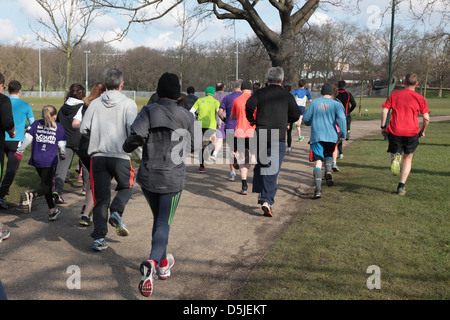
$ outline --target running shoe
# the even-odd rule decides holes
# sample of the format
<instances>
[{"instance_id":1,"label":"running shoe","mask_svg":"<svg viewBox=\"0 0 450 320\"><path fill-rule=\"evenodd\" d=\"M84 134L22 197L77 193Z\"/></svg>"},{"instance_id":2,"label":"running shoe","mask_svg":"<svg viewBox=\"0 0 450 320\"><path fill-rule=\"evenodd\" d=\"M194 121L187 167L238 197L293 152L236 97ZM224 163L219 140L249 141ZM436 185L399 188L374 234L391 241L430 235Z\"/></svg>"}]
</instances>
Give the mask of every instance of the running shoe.
<instances>
[{"instance_id":1,"label":"running shoe","mask_svg":"<svg viewBox=\"0 0 450 320\"><path fill-rule=\"evenodd\" d=\"M403 196L407 193L406 192L405 188L403 188L401 187L397 189L397 194L401 196Z\"/></svg>"},{"instance_id":2,"label":"running shoe","mask_svg":"<svg viewBox=\"0 0 450 320\"><path fill-rule=\"evenodd\" d=\"M8 239L10 235L10 231L4 228L4 227L1 223L0 226L0 243L4 240Z\"/></svg>"},{"instance_id":3,"label":"running shoe","mask_svg":"<svg viewBox=\"0 0 450 320\"><path fill-rule=\"evenodd\" d=\"M206 168L204 167L199 167L198 172L201 173L206 173Z\"/></svg>"},{"instance_id":4,"label":"running shoe","mask_svg":"<svg viewBox=\"0 0 450 320\"><path fill-rule=\"evenodd\" d=\"M210 165L215 163L216 161L216 157L214 155L210 155L207 159L204 160L206 164L209 164Z\"/></svg>"},{"instance_id":5,"label":"running shoe","mask_svg":"<svg viewBox=\"0 0 450 320\"><path fill-rule=\"evenodd\" d=\"M332 170L335 172L339 172L340 171L339 168L336 163L333 163L332 166Z\"/></svg>"},{"instance_id":6,"label":"running shoe","mask_svg":"<svg viewBox=\"0 0 450 320\"><path fill-rule=\"evenodd\" d=\"M115 212L115 211L111 213L109 220L110 225L116 228L116 233L119 237L120 236L124 237L129 235L129 231L125 225L122 221L122 219L118 212Z\"/></svg>"},{"instance_id":7,"label":"running shoe","mask_svg":"<svg viewBox=\"0 0 450 320\"><path fill-rule=\"evenodd\" d=\"M334 186L334 182L333 177L331 172L326 172L325 175L326 182L327 186L332 187L330 186Z\"/></svg>"},{"instance_id":8,"label":"running shoe","mask_svg":"<svg viewBox=\"0 0 450 320\"><path fill-rule=\"evenodd\" d=\"M395 153L392 160L391 167L391 171L394 176L400 174L401 169L400 164L402 155L399 153Z\"/></svg>"},{"instance_id":9,"label":"running shoe","mask_svg":"<svg viewBox=\"0 0 450 320\"><path fill-rule=\"evenodd\" d=\"M266 202L264 202L261 207L264 213L264 216L271 217L273 217L273 213L272 210L271 205Z\"/></svg>"},{"instance_id":10,"label":"running shoe","mask_svg":"<svg viewBox=\"0 0 450 320\"><path fill-rule=\"evenodd\" d=\"M79 224L83 226L90 226L91 223L89 217L84 215L82 215L80 219Z\"/></svg>"},{"instance_id":11,"label":"running shoe","mask_svg":"<svg viewBox=\"0 0 450 320\"><path fill-rule=\"evenodd\" d=\"M100 251L104 250L108 248L108 246L105 240L105 239L101 238L103 239L95 239L93 244L91 248L91 249L95 251Z\"/></svg>"},{"instance_id":12,"label":"running shoe","mask_svg":"<svg viewBox=\"0 0 450 320\"><path fill-rule=\"evenodd\" d=\"M139 290L142 295L146 297L150 296L152 293L153 289L153 285L155 274L156 268L156 264L154 260L146 260L141 263L140 268L140 272L142 276L141 280L139 284Z\"/></svg>"},{"instance_id":13,"label":"running shoe","mask_svg":"<svg viewBox=\"0 0 450 320\"><path fill-rule=\"evenodd\" d=\"M171 276L170 268L174 265L174 259L172 254L167 254L166 258L168 261L168 263L166 267L159 267L158 265L158 278L164 280Z\"/></svg>"},{"instance_id":14,"label":"running shoe","mask_svg":"<svg viewBox=\"0 0 450 320\"><path fill-rule=\"evenodd\" d=\"M52 193L52 195L54 199L55 204L65 204L65 202L61 195L57 192L56 191Z\"/></svg>"},{"instance_id":15,"label":"running shoe","mask_svg":"<svg viewBox=\"0 0 450 320\"><path fill-rule=\"evenodd\" d=\"M317 199L321 198L322 196L322 190L318 189L316 189L314 194L314 198Z\"/></svg>"},{"instance_id":16,"label":"running shoe","mask_svg":"<svg viewBox=\"0 0 450 320\"><path fill-rule=\"evenodd\" d=\"M304 136L300 136L299 139L299 141L302 141L304 138Z\"/></svg>"},{"instance_id":17,"label":"running shoe","mask_svg":"<svg viewBox=\"0 0 450 320\"><path fill-rule=\"evenodd\" d=\"M23 192L21 195L21 208L23 212L28 214L31 213L32 199L29 192Z\"/></svg>"},{"instance_id":18,"label":"running shoe","mask_svg":"<svg viewBox=\"0 0 450 320\"><path fill-rule=\"evenodd\" d=\"M248 193L248 189L244 189L244 187L240 192L241 195L247 195Z\"/></svg>"},{"instance_id":19,"label":"running shoe","mask_svg":"<svg viewBox=\"0 0 450 320\"><path fill-rule=\"evenodd\" d=\"M4 209L8 209L8 205L7 205L5 200L2 198L0 198L0 208Z\"/></svg>"},{"instance_id":20,"label":"running shoe","mask_svg":"<svg viewBox=\"0 0 450 320\"><path fill-rule=\"evenodd\" d=\"M227 179L230 181L235 181L236 175L237 174L233 171L231 171L229 177Z\"/></svg>"},{"instance_id":21,"label":"running shoe","mask_svg":"<svg viewBox=\"0 0 450 320\"><path fill-rule=\"evenodd\" d=\"M61 213L59 208L55 208L54 212L51 214L49 214L49 220L51 221L55 221L59 215Z\"/></svg>"}]
</instances>

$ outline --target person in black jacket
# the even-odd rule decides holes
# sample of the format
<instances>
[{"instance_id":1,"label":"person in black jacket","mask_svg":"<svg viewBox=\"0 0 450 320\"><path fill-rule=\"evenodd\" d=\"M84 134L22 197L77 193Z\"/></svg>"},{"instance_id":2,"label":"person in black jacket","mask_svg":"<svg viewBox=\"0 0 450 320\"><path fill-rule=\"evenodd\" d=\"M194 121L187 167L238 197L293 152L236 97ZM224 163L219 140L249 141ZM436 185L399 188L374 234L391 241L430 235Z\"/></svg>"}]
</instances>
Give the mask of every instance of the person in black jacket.
<instances>
[{"instance_id":1,"label":"person in black jacket","mask_svg":"<svg viewBox=\"0 0 450 320\"><path fill-rule=\"evenodd\" d=\"M345 140L349 140L350 133L351 117L351 112L355 109L357 105L355 100L352 94L346 90L346 81L342 80L338 82L338 93L336 97L341 102L344 107L345 114L346 118L347 128L347 134ZM342 140L338 144L338 150L339 156L338 154L339 159L343 158Z\"/></svg>"},{"instance_id":2,"label":"person in black jacket","mask_svg":"<svg viewBox=\"0 0 450 320\"><path fill-rule=\"evenodd\" d=\"M159 80L157 91L159 98L157 102L144 107L138 115L131 127L131 134L123 144L123 150L129 154L139 146L144 145L141 164L139 168L136 180L140 186L151 209L154 217L152 236L152 245L149 259L142 262L140 269L142 277L138 288L143 296L150 296L153 290L153 277L157 271L159 279L167 279L170 275L170 269L174 263L173 255L166 253L170 228L184 186L185 172L185 154L187 145L194 146L194 116L188 111L178 104L177 100L180 96L180 86L178 77L174 74L164 73Z\"/></svg>"},{"instance_id":3,"label":"person in black jacket","mask_svg":"<svg viewBox=\"0 0 450 320\"><path fill-rule=\"evenodd\" d=\"M72 123L75 116L79 110L84 104L83 100L86 96L86 89L81 84L75 83L71 85L67 94L65 102L58 112L56 121L62 125L65 131L67 139L66 152L66 159L58 161L58 163L55 174L55 188L53 192L54 200L56 204L61 204L66 203L62 197L62 193L65 181L74 156L78 152L81 136L80 131L72 127Z\"/></svg>"},{"instance_id":4,"label":"person in black jacket","mask_svg":"<svg viewBox=\"0 0 450 320\"><path fill-rule=\"evenodd\" d=\"M290 93L281 86L284 79L284 70L280 67L273 67L268 70L268 81L269 85L254 92L248 100L246 104L246 116L251 125L256 124L256 129L258 144L258 152L257 163L254 169L253 187L252 191L260 194L258 199L265 216L273 217L272 207L277 189L277 182L278 176L286 150L286 132L288 123L296 122L299 118L301 114L295 99Z\"/></svg>"},{"instance_id":5,"label":"person in black jacket","mask_svg":"<svg viewBox=\"0 0 450 320\"><path fill-rule=\"evenodd\" d=\"M0 72L0 181L3 173L4 159L5 130L12 139L16 136L14 119L13 118L11 101L7 96L3 94L5 89L5 84L6 80L3 74ZM3 239L7 239L10 235L10 231L2 228L0 224L0 243ZM0 299L4 297L6 300L6 295L4 295L2 289L0 282Z\"/></svg>"}]
</instances>

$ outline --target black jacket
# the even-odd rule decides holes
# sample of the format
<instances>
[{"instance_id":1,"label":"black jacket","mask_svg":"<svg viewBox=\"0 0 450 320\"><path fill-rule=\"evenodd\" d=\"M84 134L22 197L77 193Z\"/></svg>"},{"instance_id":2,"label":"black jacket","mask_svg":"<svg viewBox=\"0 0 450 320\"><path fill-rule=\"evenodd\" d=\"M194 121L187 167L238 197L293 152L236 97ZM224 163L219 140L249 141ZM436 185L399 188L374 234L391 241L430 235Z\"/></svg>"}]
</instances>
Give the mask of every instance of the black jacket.
<instances>
[{"instance_id":1,"label":"black jacket","mask_svg":"<svg viewBox=\"0 0 450 320\"><path fill-rule=\"evenodd\" d=\"M344 89L340 89L338 90L338 94L336 97L343 105L344 107L346 117L347 116L355 109L357 105L355 100L352 94Z\"/></svg>"},{"instance_id":2,"label":"black jacket","mask_svg":"<svg viewBox=\"0 0 450 320\"><path fill-rule=\"evenodd\" d=\"M246 101L246 117L251 124L256 124L256 130L258 134L261 129L279 129L279 141L286 141L286 134L287 124L298 121L301 114L300 110L294 98L291 93L283 88L279 85L272 84L267 87L262 88L253 93L253 95ZM256 108L256 120L254 117L254 112Z\"/></svg>"},{"instance_id":3,"label":"black jacket","mask_svg":"<svg viewBox=\"0 0 450 320\"><path fill-rule=\"evenodd\" d=\"M56 121L60 123L64 128L67 140L67 147L76 150L78 150L80 142L81 136L80 130L72 128L73 117L77 114L78 110L85 104L81 103L74 105L69 105L65 104L59 109Z\"/></svg>"},{"instance_id":4,"label":"black jacket","mask_svg":"<svg viewBox=\"0 0 450 320\"><path fill-rule=\"evenodd\" d=\"M141 164L139 168L136 181L145 190L156 193L171 193L178 192L184 189L185 167L185 156L190 157L191 149L194 144L194 119L193 114L178 105L176 100L162 98L156 103L145 106L139 113L131 127L131 134L124 143L123 148L125 152L130 153L139 146L144 145ZM190 144L190 148L185 147Z\"/></svg>"},{"instance_id":5,"label":"black jacket","mask_svg":"<svg viewBox=\"0 0 450 320\"><path fill-rule=\"evenodd\" d=\"M5 131L9 131L15 127L12 111L12 107L10 99L6 96L2 94L0 94L0 145L4 146L5 136Z\"/></svg>"}]
</instances>

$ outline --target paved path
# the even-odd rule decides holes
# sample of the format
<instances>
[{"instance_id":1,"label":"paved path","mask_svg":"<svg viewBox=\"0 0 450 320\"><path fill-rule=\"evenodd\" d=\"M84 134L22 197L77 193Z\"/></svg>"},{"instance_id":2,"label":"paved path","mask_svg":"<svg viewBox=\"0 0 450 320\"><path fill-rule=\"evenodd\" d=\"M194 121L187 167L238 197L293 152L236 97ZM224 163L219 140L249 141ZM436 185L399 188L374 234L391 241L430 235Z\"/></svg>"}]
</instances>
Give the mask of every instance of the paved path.
<instances>
[{"instance_id":1,"label":"paved path","mask_svg":"<svg viewBox=\"0 0 450 320\"><path fill-rule=\"evenodd\" d=\"M124 215L124 221L132 234L125 238L118 237L112 228L106 239L110 247L102 252L93 252L90 248L92 241L89 235L93 227L84 228L77 226L84 199L80 193L81 187L73 189L64 195L68 204L62 206L62 213L59 219L53 222L48 221L45 200L40 198L34 202L32 213L27 215L15 209L0 212L0 220L11 232L11 237L0 244L0 279L4 285L9 299L61 299L95 299L210 300L235 299L238 291L244 287L252 271L264 257L273 242L288 225L293 214L301 214L301 202L312 195L312 167L308 160L308 150L309 128L303 128L304 142L293 141L293 152L286 157L281 171L273 218L263 217L256 194L238 195L241 185L239 175L235 182L228 182L229 165L223 164L207 165L207 174L198 174L196 165L188 165L186 183L174 220L170 236L168 250L175 258L172 276L166 281L156 280L153 295L149 298L142 297L137 288L140 278L139 266L142 260L148 257L151 242L152 215L137 183ZM356 121L352 123L352 140L343 144L346 148L354 139L379 133L379 120L373 121ZM68 289L76 283L69 278L74 270L81 275L81 289ZM252 171L249 175L250 189ZM439 120L450 120L448 116Z\"/></svg>"}]
</instances>

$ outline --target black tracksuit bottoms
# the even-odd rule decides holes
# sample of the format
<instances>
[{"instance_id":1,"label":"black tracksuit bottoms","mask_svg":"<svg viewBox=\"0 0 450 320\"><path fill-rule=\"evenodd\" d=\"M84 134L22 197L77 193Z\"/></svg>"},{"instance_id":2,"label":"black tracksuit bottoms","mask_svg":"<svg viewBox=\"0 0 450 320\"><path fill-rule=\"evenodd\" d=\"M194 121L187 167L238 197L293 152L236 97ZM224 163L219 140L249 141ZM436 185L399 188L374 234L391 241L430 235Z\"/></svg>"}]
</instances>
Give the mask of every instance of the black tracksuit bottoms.
<instances>
[{"instance_id":1,"label":"black tracksuit bottoms","mask_svg":"<svg viewBox=\"0 0 450 320\"><path fill-rule=\"evenodd\" d=\"M107 224L108 218L108 207L111 212L117 212L121 217L131 196L134 177L135 172L131 164L131 160L117 158L96 156L91 158L90 181L94 199L93 219L94 227L91 237L95 239L105 238L108 230ZM117 193L110 205L111 195L111 181L114 177L117 183L116 189Z\"/></svg>"}]
</instances>

